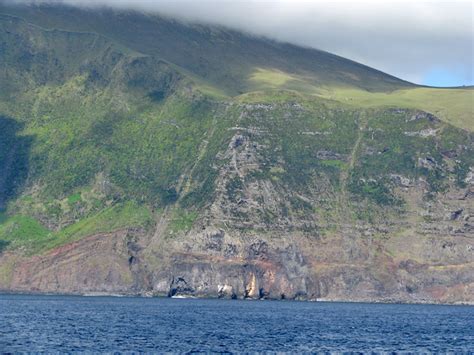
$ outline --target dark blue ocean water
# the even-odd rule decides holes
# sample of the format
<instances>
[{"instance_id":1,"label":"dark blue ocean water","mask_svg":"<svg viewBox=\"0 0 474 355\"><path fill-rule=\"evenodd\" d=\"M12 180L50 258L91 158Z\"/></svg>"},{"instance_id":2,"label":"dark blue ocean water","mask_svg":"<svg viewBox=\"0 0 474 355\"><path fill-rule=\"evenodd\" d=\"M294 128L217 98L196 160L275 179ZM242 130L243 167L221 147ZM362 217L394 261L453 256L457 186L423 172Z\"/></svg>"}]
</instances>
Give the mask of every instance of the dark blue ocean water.
<instances>
[{"instance_id":1,"label":"dark blue ocean water","mask_svg":"<svg viewBox=\"0 0 474 355\"><path fill-rule=\"evenodd\" d=\"M368 351L465 352L474 351L474 307L463 306L407 305L363 304L357 303L314 303L279 301L241 301L174 299L4 295L0 299L0 352L30 351L35 352L70 352L74 351L115 352L141 351L146 352L248 352L281 351L285 352L346 351Z\"/></svg>"}]
</instances>

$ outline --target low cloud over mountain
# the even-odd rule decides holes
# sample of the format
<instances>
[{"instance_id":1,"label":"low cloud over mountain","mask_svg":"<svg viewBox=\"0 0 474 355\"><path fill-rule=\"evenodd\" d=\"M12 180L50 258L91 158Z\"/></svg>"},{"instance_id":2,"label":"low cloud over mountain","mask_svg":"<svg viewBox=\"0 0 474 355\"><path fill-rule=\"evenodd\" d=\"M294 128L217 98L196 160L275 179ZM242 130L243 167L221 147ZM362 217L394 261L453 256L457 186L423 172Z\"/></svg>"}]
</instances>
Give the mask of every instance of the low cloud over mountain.
<instances>
[{"instance_id":1,"label":"low cloud over mountain","mask_svg":"<svg viewBox=\"0 0 474 355\"><path fill-rule=\"evenodd\" d=\"M295 0L266 1L252 0L173 0L67 0L45 1L6 0L10 3L63 3L75 6L97 7L104 6L125 9L156 12L188 20L219 24L297 44L323 49L360 62L413 82L432 85L460 85L473 83L473 50L472 3L468 1L443 2L439 1L400 1L394 2L368 1L356 4L342 1L331 2Z\"/></svg>"}]
</instances>

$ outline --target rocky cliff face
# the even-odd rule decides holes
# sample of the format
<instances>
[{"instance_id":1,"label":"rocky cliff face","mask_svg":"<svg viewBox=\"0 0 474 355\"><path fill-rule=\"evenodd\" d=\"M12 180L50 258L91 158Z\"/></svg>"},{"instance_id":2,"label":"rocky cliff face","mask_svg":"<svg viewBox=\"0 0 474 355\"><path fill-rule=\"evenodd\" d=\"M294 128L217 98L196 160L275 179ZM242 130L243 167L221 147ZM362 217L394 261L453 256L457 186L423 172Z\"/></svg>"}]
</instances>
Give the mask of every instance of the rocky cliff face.
<instances>
[{"instance_id":1,"label":"rocky cliff face","mask_svg":"<svg viewBox=\"0 0 474 355\"><path fill-rule=\"evenodd\" d=\"M456 160L472 148L472 138L468 135L464 144L445 151L442 131L450 128L433 116L419 111L339 112L323 105L285 104L261 104L225 105L224 112L230 112L237 107L238 119L228 130L228 143L214 158L215 186L211 201L204 206L189 229L174 230L173 224L180 199L160 212L152 230L125 229L111 233L93 235L34 257L21 256L16 253L4 253L0 264L5 275L0 285L4 290L73 293L118 293L146 295L270 299L334 300L470 303L474 301L474 259L473 190L472 171L466 172L459 183L455 168ZM419 172L404 170L396 154L380 160L380 156L396 149L401 142L383 140L386 133L376 126L383 119L395 120L390 136L406 138L410 156ZM178 193L191 189L192 179L183 177ZM332 116L330 127L316 131L311 125L319 127L326 116ZM347 146L330 137L336 135L352 135ZM333 123L339 117L353 122L345 127ZM430 174L437 169L443 177L436 181ZM378 189L358 189L359 185L368 183ZM302 154L293 157L291 149L298 149ZM371 165L371 170L363 170L364 164ZM287 121L292 121L292 127L285 127ZM386 158L394 166L386 167ZM302 162L307 153L311 158ZM413 131L413 121L419 127ZM308 122L308 115L316 122Z\"/></svg>"},{"instance_id":2,"label":"rocky cliff face","mask_svg":"<svg viewBox=\"0 0 474 355\"><path fill-rule=\"evenodd\" d=\"M164 254L169 257L165 270L154 274L152 288L159 294L229 297L384 301L439 302L473 302L473 185L468 173L461 188L453 183L454 177L441 192L435 192L423 176L409 177L385 167L381 170L373 166L367 179L387 180L387 192L394 203L378 205L378 211L368 212L379 218L366 218L367 208L375 208L366 195L362 199L359 191L351 188L361 177L356 173L362 164L374 156L395 149L386 141L381 152L376 150L375 120L360 121L348 154L339 146L339 151L317 150L313 159L336 159L348 165L335 178L332 172L321 169L317 178L309 177L299 186L288 187L288 179L274 177L286 169L292 174L303 176L306 166L299 166L300 171L293 171L278 139L272 141L272 130L268 126L244 124L244 116L261 117L263 111L270 117L280 109L286 109L295 126L295 117L303 110L299 105L294 112L287 104L283 108L271 105L264 107L258 105L245 107L238 127L232 127L233 134L226 151L219 158L227 161L219 170L214 201L190 232L167 241ZM428 127L441 127L436 117L420 112L398 111L387 113L401 124L397 129L405 136L427 138L422 132L436 132L436 128L425 128L413 133L407 133L411 121L423 121ZM459 151L443 152L441 162L419 157L416 164L428 164L428 172L445 166L443 173L449 176L455 158L465 149L473 149L471 140L470 147L458 147ZM274 152L280 152L272 165L264 156ZM420 152L410 151L414 156L426 154L426 146L420 146ZM277 174L265 177L264 169ZM318 133L312 132L312 137L321 140ZM300 135L308 135L309 130L301 130ZM376 117L385 113L370 113Z\"/></svg>"}]
</instances>

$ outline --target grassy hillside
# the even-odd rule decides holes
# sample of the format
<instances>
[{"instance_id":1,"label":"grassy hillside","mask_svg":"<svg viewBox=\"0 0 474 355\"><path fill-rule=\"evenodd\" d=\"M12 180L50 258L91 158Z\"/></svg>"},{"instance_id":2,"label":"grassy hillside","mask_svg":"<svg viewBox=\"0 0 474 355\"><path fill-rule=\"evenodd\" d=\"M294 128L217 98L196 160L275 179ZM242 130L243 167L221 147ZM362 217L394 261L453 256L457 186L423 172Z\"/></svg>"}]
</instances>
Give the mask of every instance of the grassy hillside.
<instances>
[{"instance_id":1,"label":"grassy hillside","mask_svg":"<svg viewBox=\"0 0 474 355\"><path fill-rule=\"evenodd\" d=\"M223 191L229 194L231 222L251 218L239 209L246 187L270 182L283 200L274 208L259 208L254 213L269 228L285 218L304 221L308 226L316 220L332 229L349 205L357 219L366 220L378 216L379 210L404 211L404 202L397 197L394 176L426 181L427 189L432 196L447 190L453 183L463 187L473 165L473 89L438 89L417 87L372 69L324 52L287 45L219 28L184 24L168 19L131 12L87 11L65 7L4 7L0 9L0 178L0 249L36 253L93 234L125 228L137 228L149 231L165 210L170 214L169 234L187 231ZM242 158L251 174L229 175L229 167ZM229 152L239 148L245 137L249 151L241 156Z\"/></svg>"},{"instance_id":2,"label":"grassy hillside","mask_svg":"<svg viewBox=\"0 0 474 355\"><path fill-rule=\"evenodd\" d=\"M338 88L331 88L320 96L339 101L366 108L383 107L398 107L424 110L431 113L455 126L474 132L474 88L457 88L449 89L421 87L416 88L396 90L388 93L370 92L362 90Z\"/></svg>"},{"instance_id":3,"label":"grassy hillside","mask_svg":"<svg viewBox=\"0 0 474 355\"><path fill-rule=\"evenodd\" d=\"M44 28L56 28L73 31L98 33L126 47L144 54L156 56L185 70L189 73L232 95L254 90L255 87L251 78L259 68L276 71L281 71L303 77L311 83L317 85L328 84L349 86L369 90L384 91L413 86L408 83L370 68L326 52L276 42L262 38L258 38L223 28L200 25L189 25L170 19L154 15L145 15L131 11L115 12L107 9L90 11L64 6L46 6L4 6L0 11L21 17Z\"/></svg>"},{"instance_id":4,"label":"grassy hillside","mask_svg":"<svg viewBox=\"0 0 474 355\"><path fill-rule=\"evenodd\" d=\"M50 238L67 241L71 228L77 228L79 235L116 228L116 222L108 228L101 216L122 203L137 203L148 211L161 208L177 200L181 186L186 182L190 191L189 171L199 174L200 169L192 167L198 159L202 160L203 168L208 170L212 162L208 154L215 155L223 143L224 135L217 136L223 123L215 120L220 106L193 90L191 81L161 60L124 49L99 35L40 29L15 18L0 17L0 41L3 53L0 93L0 124L2 128L0 164L2 175L0 182L1 206L10 217L3 219L1 238L12 247L25 244L14 240L25 238L29 241L41 241L41 245L57 245ZM128 211L116 216L124 226L131 227ZM217 137L201 151L202 139L212 139L215 132Z\"/></svg>"},{"instance_id":5,"label":"grassy hillside","mask_svg":"<svg viewBox=\"0 0 474 355\"><path fill-rule=\"evenodd\" d=\"M187 24L155 15L144 15L133 11L117 13L106 9L90 12L75 7L44 6L2 6L0 11L18 16L43 27L65 29L69 31L92 32L105 36L115 45L164 60L176 70L191 78L202 91L217 98L237 95L258 90L285 89L319 96L364 107L400 107L421 109L437 115L458 127L471 130L474 125L473 88L453 89L442 89L419 87L362 65L325 52L298 47L261 38L257 38L223 28ZM76 53L82 51L77 45Z\"/></svg>"}]
</instances>

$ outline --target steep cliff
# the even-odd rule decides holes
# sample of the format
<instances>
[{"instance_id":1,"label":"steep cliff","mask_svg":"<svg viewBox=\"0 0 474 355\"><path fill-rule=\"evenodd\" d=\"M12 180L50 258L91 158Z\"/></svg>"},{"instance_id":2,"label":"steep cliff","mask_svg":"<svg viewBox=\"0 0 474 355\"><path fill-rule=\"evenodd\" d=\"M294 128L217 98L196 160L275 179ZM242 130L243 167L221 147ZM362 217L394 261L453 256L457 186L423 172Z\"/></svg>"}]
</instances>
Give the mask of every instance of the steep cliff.
<instances>
[{"instance_id":1,"label":"steep cliff","mask_svg":"<svg viewBox=\"0 0 474 355\"><path fill-rule=\"evenodd\" d=\"M104 293L201 297L474 303L474 139L473 90L421 88L344 59L322 52L298 48L212 27L188 25L162 18L131 13L93 13L66 7L3 7L0 16L0 127L0 290L13 292ZM228 61L203 48L226 50L235 58ZM141 25L133 34L117 23Z\"/></svg>"}]
</instances>

